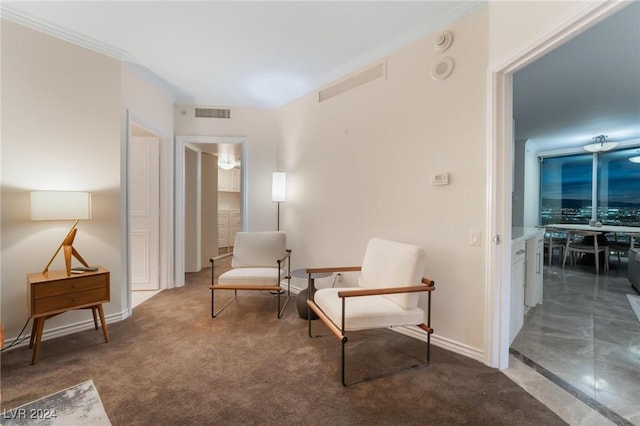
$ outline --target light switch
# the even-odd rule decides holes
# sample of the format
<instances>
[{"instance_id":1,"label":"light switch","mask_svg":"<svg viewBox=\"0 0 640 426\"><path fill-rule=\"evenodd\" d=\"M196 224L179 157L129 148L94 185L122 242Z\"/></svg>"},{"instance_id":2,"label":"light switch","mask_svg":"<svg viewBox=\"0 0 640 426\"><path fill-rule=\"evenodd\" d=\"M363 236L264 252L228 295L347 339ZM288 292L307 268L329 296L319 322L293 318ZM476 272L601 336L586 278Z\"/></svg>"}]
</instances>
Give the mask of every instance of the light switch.
<instances>
[{"instance_id":1,"label":"light switch","mask_svg":"<svg viewBox=\"0 0 640 426\"><path fill-rule=\"evenodd\" d=\"M469 244L472 246L480 246L481 244L481 231L479 230L471 230L470 233L470 239Z\"/></svg>"},{"instance_id":2,"label":"light switch","mask_svg":"<svg viewBox=\"0 0 640 426\"><path fill-rule=\"evenodd\" d=\"M449 177L448 173L437 173L433 175L432 176L432 184L435 185L448 185L449 181Z\"/></svg>"}]
</instances>

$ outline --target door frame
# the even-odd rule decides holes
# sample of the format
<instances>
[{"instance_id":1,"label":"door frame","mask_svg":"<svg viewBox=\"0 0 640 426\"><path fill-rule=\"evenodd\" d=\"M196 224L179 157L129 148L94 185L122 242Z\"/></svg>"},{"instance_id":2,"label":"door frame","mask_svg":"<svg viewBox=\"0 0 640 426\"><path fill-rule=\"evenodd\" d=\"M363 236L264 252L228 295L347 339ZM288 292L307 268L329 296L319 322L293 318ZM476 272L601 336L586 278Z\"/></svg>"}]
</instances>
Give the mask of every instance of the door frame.
<instances>
[{"instance_id":1,"label":"door frame","mask_svg":"<svg viewBox=\"0 0 640 426\"><path fill-rule=\"evenodd\" d=\"M486 227L488 231L486 254L489 260L486 274L487 290L485 296L485 364L501 369L509 368L510 269L511 257L510 243L511 239L511 200L513 165L511 160L513 146L513 101L512 82L513 74L614 13L629 5L620 1L592 4L561 27L555 27L534 43L525 46L503 62L490 65L488 73L488 126L486 163L487 167L487 187L488 211Z\"/></svg>"},{"instance_id":2,"label":"door frame","mask_svg":"<svg viewBox=\"0 0 640 426\"><path fill-rule=\"evenodd\" d=\"M145 130L159 138L160 147L160 203L159 212L160 216L159 253L159 275L160 289L173 288L174 284L170 278L173 274L174 261L172 249L173 243L171 237L174 231L173 198L174 189L173 184L174 179L173 154L173 136L164 132L138 116L130 110L126 108L125 119L126 124L124 144L121 148L122 159L121 164L121 204L122 266L122 281L126 280L126 284L123 288L122 300L126 300L127 316L131 314L132 305L131 294L132 289L130 275L130 240L129 236L130 230L128 192L129 178L128 169L130 160L129 153L129 144L132 136L130 128L134 125Z\"/></svg>"},{"instance_id":3,"label":"door frame","mask_svg":"<svg viewBox=\"0 0 640 426\"><path fill-rule=\"evenodd\" d=\"M241 230L248 229L247 213L248 203L248 138L242 137L198 136L177 135L175 139L175 227L175 249L174 253L175 265L174 269L175 273L174 282L176 287L185 286L185 263L184 259L185 247L185 199L184 195L185 175L185 149L194 144L241 144ZM201 225L199 221L196 225L198 234L200 233ZM201 247L199 245L196 250L200 251Z\"/></svg>"}]
</instances>

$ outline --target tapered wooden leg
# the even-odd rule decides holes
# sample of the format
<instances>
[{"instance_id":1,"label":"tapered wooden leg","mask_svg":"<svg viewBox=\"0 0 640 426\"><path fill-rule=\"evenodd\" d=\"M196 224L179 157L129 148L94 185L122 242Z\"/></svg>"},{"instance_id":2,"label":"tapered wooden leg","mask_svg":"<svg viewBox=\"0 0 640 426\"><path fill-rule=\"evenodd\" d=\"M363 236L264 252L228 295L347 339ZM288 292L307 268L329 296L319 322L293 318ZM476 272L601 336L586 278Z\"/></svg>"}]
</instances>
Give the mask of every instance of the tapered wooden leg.
<instances>
[{"instance_id":1,"label":"tapered wooden leg","mask_svg":"<svg viewBox=\"0 0 640 426\"><path fill-rule=\"evenodd\" d=\"M29 349L32 349L34 345L35 340L37 331L37 320L35 317L33 320L31 335L30 338Z\"/></svg>"},{"instance_id":2,"label":"tapered wooden leg","mask_svg":"<svg viewBox=\"0 0 640 426\"><path fill-rule=\"evenodd\" d=\"M109 337L106 320L105 319L102 305L98 305L98 310L102 327L103 335L106 343L110 342L109 341Z\"/></svg>"},{"instance_id":3,"label":"tapered wooden leg","mask_svg":"<svg viewBox=\"0 0 640 426\"><path fill-rule=\"evenodd\" d=\"M95 330L98 330L98 326L97 315L96 310L98 309L94 307L92 309L92 313L93 317Z\"/></svg>"},{"instance_id":4,"label":"tapered wooden leg","mask_svg":"<svg viewBox=\"0 0 640 426\"><path fill-rule=\"evenodd\" d=\"M36 323L36 336L33 351L32 361L31 365L35 365L37 362L43 331L45 321L44 317L34 319Z\"/></svg>"}]
</instances>

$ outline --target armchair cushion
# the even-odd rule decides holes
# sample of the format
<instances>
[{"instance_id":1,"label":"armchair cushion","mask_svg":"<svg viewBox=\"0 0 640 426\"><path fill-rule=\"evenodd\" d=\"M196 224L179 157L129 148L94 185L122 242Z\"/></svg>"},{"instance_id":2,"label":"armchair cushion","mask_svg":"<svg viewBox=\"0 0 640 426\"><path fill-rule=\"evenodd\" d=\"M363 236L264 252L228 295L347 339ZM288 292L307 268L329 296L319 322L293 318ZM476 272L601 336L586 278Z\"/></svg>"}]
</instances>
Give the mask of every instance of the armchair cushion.
<instances>
[{"instance_id":1,"label":"armchair cushion","mask_svg":"<svg viewBox=\"0 0 640 426\"><path fill-rule=\"evenodd\" d=\"M236 235L232 260L231 268L245 268L243 267L257 268L261 267L274 268L278 259L283 258L286 254L286 235L284 232L272 231L270 232L238 232Z\"/></svg>"},{"instance_id":2,"label":"armchair cushion","mask_svg":"<svg viewBox=\"0 0 640 426\"><path fill-rule=\"evenodd\" d=\"M424 322L424 311L417 307L406 309L393 302L389 297L381 295L370 296L350 297L345 301L346 305L345 309L347 318L344 331L351 331L375 328L381 328L411 324L419 324ZM328 288L316 291L314 300L317 305L337 326L341 327L342 313L342 300L338 295L339 291L355 290L352 288Z\"/></svg>"},{"instance_id":3,"label":"armchair cushion","mask_svg":"<svg viewBox=\"0 0 640 426\"><path fill-rule=\"evenodd\" d=\"M424 250L418 246L376 238L372 238L368 243L363 261L359 282L360 288L372 288L395 287L419 285L426 265L426 255ZM386 298L403 308L409 310L416 308L419 297L419 293L405 293L381 296ZM423 322L421 318L416 324Z\"/></svg>"},{"instance_id":4,"label":"armchair cushion","mask_svg":"<svg viewBox=\"0 0 640 426\"><path fill-rule=\"evenodd\" d=\"M258 285L273 286L278 284L278 268L239 268L235 269L232 269L220 275L218 279L218 284L247 285ZM281 276L285 276L285 271L281 271Z\"/></svg>"}]
</instances>

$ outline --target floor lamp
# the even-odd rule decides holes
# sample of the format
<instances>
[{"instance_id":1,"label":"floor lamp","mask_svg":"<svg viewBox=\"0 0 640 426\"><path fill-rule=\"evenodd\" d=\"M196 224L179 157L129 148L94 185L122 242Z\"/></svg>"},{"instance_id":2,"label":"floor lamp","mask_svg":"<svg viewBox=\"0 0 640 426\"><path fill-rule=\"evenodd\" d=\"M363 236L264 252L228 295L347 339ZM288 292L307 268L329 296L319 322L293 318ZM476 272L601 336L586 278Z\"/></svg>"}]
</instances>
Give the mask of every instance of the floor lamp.
<instances>
[{"instance_id":1,"label":"floor lamp","mask_svg":"<svg viewBox=\"0 0 640 426\"><path fill-rule=\"evenodd\" d=\"M47 272L51 264L60 250L62 249L64 256L67 276L71 276L71 257L74 257L86 267L90 267L73 246L73 242L77 231L76 227L80 219L91 219L91 194L87 192L61 191L33 191L31 194L31 216L32 220L75 220L75 222L43 270L43 274Z\"/></svg>"},{"instance_id":2,"label":"floor lamp","mask_svg":"<svg viewBox=\"0 0 640 426\"><path fill-rule=\"evenodd\" d=\"M272 173L272 201L277 203L277 230L280 230L279 226L280 210L280 203L286 201L286 173L277 171Z\"/></svg>"}]
</instances>

